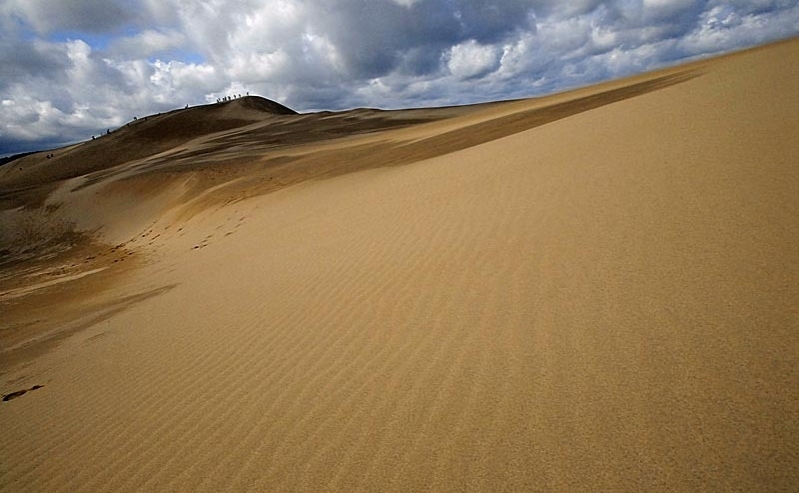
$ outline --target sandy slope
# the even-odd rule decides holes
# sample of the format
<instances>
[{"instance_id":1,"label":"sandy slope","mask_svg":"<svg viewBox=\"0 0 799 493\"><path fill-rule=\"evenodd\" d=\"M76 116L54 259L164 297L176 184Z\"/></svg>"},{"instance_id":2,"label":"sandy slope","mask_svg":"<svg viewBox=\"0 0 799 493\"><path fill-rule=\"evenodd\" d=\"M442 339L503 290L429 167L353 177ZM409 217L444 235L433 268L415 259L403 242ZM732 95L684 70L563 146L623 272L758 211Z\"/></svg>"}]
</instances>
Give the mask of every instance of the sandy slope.
<instances>
[{"instance_id":1,"label":"sandy slope","mask_svg":"<svg viewBox=\"0 0 799 493\"><path fill-rule=\"evenodd\" d=\"M261 123L220 134L224 147L198 141L170 154L203 149L216 153L187 172L162 170L175 161L137 163L65 184L55 191L64 219L91 209L90 191L109 200L130 184L151 200L139 210L140 218L129 223L91 213L106 227L94 242L117 243L130 254L136 266L115 274L119 261L100 273L26 292L5 290L4 307L63 305L86 307L87 321L59 312L74 328L35 357L2 365L2 393L44 385L0 406L3 491L789 491L799 483L799 248L799 167L799 70L787 61L799 57L799 42L793 41L700 64L665 84L634 85L663 77L657 74L540 101L522 101L415 119L413 123L258 147ZM110 272L102 291L90 280ZM320 126L325 115L296 117ZM223 176L211 179L214 163L225 166ZM375 115L347 116L360 123ZM97 269L98 256L81 269ZM143 184L162 183L156 194Z\"/></svg>"}]
</instances>

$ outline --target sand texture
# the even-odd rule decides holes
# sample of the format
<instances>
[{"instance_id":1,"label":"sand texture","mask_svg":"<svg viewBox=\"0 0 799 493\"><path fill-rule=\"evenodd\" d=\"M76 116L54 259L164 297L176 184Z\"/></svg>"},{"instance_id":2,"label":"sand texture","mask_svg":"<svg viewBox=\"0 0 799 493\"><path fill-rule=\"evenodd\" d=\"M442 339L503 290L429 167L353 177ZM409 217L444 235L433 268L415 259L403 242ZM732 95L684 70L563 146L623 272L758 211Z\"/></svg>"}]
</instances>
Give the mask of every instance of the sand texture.
<instances>
[{"instance_id":1,"label":"sand texture","mask_svg":"<svg viewBox=\"0 0 799 493\"><path fill-rule=\"evenodd\" d=\"M0 405L0 490L9 492L284 491L485 491L795 491L799 482L799 64L799 40L795 40L545 98L453 108L295 115L254 98L152 116L88 143L23 158L0 167L0 218L4 240L0 265Z\"/></svg>"}]
</instances>

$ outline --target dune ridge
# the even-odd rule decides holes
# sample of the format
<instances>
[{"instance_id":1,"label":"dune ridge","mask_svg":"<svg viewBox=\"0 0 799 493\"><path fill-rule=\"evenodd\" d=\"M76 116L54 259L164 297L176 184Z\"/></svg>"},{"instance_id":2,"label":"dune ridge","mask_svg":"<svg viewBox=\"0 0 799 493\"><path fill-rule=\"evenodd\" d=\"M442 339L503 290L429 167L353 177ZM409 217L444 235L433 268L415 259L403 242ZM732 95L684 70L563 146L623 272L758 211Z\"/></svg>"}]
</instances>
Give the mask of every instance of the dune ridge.
<instances>
[{"instance_id":1,"label":"dune ridge","mask_svg":"<svg viewBox=\"0 0 799 493\"><path fill-rule=\"evenodd\" d=\"M16 263L0 289L1 308L38 332L75 319L66 306L87 315L124 299L129 301L32 356L0 364L1 393L43 387L0 404L2 491L699 491L710 490L788 491L798 483L799 369L798 208L799 71L788 62L799 54L795 40L549 98L452 109L281 116L218 133L38 190L18 189L7 203L33 196L66 221L84 219L80 258L99 256L74 268L101 272L17 295L44 269L73 256L68 249L47 260ZM53 308L39 321L30 321L31 310L46 303ZM90 210L97 195L111 205L104 215ZM286 130L308 129L304 136L278 137ZM120 212L128 208L136 213L129 223Z\"/></svg>"}]
</instances>

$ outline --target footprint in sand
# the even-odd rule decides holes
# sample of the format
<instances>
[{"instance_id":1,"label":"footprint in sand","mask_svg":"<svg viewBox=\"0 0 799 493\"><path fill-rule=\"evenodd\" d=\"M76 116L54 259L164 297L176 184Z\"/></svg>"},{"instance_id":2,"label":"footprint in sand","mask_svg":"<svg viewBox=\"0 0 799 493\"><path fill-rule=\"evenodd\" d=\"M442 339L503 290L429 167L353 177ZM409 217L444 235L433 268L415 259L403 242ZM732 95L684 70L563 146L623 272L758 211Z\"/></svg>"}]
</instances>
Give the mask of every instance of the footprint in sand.
<instances>
[{"instance_id":1,"label":"footprint in sand","mask_svg":"<svg viewBox=\"0 0 799 493\"><path fill-rule=\"evenodd\" d=\"M43 385L34 385L32 388L15 391L2 396L2 401L7 402L19 397L20 397L28 392L39 389L43 387Z\"/></svg>"}]
</instances>

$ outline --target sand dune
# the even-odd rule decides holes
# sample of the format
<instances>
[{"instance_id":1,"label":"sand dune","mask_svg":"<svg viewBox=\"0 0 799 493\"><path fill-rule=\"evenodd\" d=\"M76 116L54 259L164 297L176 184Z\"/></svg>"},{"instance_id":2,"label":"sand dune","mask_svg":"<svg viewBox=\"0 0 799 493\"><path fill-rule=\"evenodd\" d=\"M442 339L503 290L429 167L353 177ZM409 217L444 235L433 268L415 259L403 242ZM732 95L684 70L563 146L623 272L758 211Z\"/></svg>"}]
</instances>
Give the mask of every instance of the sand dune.
<instances>
[{"instance_id":1,"label":"sand dune","mask_svg":"<svg viewBox=\"0 0 799 493\"><path fill-rule=\"evenodd\" d=\"M63 173L41 155L28 156L0 169L6 252L0 262L1 392L15 398L0 403L2 491L791 491L799 482L799 248L799 167L799 69L797 40L541 99L452 108L387 112L371 110L303 115L257 113L251 120L163 140L171 144L88 166L68 156L90 155L91 146L122 149L121 133L58 152Z\"/></svg>"}]
</instances>

